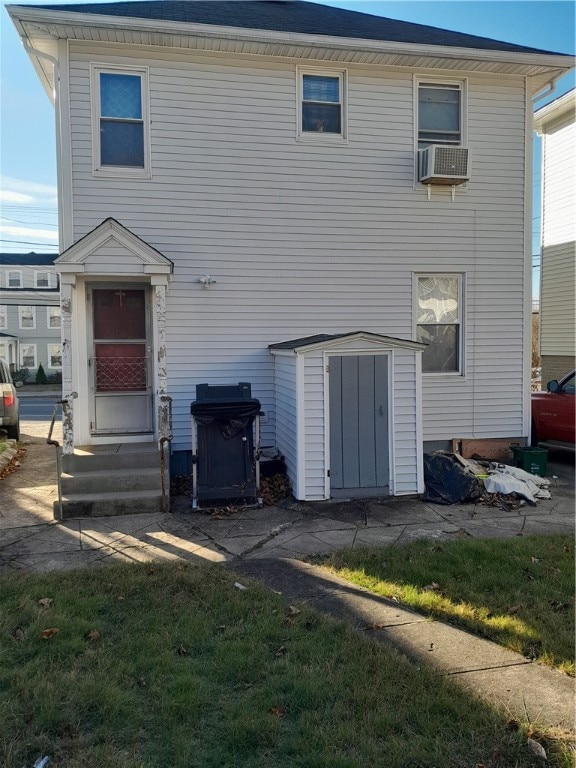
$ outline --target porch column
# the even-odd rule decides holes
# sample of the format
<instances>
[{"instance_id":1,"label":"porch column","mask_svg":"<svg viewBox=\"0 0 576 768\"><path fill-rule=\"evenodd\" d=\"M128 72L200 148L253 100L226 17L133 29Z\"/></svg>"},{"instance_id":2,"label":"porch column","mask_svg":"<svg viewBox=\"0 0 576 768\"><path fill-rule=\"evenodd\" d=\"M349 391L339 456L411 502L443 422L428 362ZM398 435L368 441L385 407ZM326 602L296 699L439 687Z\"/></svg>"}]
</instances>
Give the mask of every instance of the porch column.
<instances>
[{"instance_id":1,"label":"porch column","mask_svg":"<svg viewBox=\"0 0 576 768\"><path fill-rule=\"evenodd\" d=\"M168 394L168 378L166 357L167 353L166 346L166 304L167 280L165 275L153 276L151 280L154 291L154 315L157 368L156 373L157 399L158 435L159 440L171 438L171 399Z\"/></svg>"},{"instance_id":2,"label":"porch column","mask_svg":"<svg viewBox=\"0 0 576 768\"><path fill-rule=\"evenodd\" d=\"M73 300L73 290L75 283L75 275L69 274L60 274L61 286L60 290L61 302L61 330L62 352L62 386L63 398L69 401L63 407L62 421L63 441L63 454L72 454L74 450L73 398L72 388L73 384L72 363L72 322Z\"/></svg>"}]
</instances>

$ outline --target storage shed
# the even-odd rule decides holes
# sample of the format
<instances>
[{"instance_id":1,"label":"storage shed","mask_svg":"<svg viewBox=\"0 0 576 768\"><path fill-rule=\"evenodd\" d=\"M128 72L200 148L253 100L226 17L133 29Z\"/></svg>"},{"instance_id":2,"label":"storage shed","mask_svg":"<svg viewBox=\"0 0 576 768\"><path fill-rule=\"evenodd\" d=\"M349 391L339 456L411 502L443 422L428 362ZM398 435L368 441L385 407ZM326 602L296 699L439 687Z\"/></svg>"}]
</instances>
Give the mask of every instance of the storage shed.
<instances>
[{"instance_id":1,"label":"storage shed","mask_svg":"<svg viewBox=\"0 0 576 768\"><path fill-rule=\"evenodd\" d=\"M323 334L272 344L269 349L275 360L276 438L277 448L284 454L295 498L311 501L333 498L413 494L423 492L421 394L421 354L424 344L368 332L359 331L335 335Z\"/></svg>"}]
</instances>

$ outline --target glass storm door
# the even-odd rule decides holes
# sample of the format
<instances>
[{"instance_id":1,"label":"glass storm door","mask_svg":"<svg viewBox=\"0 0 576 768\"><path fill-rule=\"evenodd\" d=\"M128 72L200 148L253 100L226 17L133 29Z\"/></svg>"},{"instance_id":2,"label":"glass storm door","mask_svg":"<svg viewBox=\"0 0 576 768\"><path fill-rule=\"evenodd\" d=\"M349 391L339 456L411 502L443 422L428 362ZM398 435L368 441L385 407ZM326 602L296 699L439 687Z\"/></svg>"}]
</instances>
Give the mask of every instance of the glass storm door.
<instances>
[{"instance_id":1,"label":"glass storm door","mask_svg":"<svg viewBox=\"0 0 576 768\"><path fill-rule=\"evenodd\" d=\"M148 294L146 288L122 286L106 288L92 288L89 295L92 306L92 350L89 362L92 400L91 434L132 434L152 432L151 349L147 305Z\"/></svg>"}]
</instances>

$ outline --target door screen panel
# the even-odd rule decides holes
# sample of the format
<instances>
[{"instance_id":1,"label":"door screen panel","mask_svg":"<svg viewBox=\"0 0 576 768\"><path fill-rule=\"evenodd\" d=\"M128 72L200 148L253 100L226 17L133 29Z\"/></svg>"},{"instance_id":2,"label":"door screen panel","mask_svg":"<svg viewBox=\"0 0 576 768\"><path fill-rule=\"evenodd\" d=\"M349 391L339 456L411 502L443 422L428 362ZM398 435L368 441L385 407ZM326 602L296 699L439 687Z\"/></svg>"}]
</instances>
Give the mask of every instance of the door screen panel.
<instances>
[{"instance_id":1,"label":"door screen panel","mask_svg":"<svg viewBox=\"0 0 576 768\"><path fill-rule=\"evenodd\" d=\"M144 290L108 289L99 289L94 291L94 340L125 340L146 339L146 327L145 294Z\"/></svg>"}]
</instances>

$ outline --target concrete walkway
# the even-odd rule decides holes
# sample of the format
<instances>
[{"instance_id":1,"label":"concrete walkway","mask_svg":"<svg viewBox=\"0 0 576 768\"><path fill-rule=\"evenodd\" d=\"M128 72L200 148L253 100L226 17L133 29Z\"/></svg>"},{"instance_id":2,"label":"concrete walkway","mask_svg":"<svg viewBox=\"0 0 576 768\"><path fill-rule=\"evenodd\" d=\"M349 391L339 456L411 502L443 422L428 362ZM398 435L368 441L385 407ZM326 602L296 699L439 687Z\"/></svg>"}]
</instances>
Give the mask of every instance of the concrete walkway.
<instances>
[{"instance_id":1,"label":"concrete walkway","mask_svg":"<svg viewBox=\"0 0 576 768\"><path fill-rule=\"evenodd\" d=\"M531 719L569 729L574 728L573 680L494 645L436 621L430 621L301 562L304 556L325 553L344 547L392 546L423 537L433 539L513 537L539 533L574 533L574 466L570 456L550 463L552 500L514 510L480 505L439 506L411 498L311 504L286 503L280 506L239 511L221 518L191 510L188 498L174 498L171 513L53 521L52 504L57 497L55 449L45 445L48 422L23 422L22 437L27 453L20 468L0 481L0 572L65 570L84 566L97 567L120 561L178 560L222 563L244 575L258 578L291 600L304 599L331 615L352 620L357 627L378 626L371 636L392 641L418 662L424 661L524 720L524 704Z\"/></svg>"}]
</instances>

